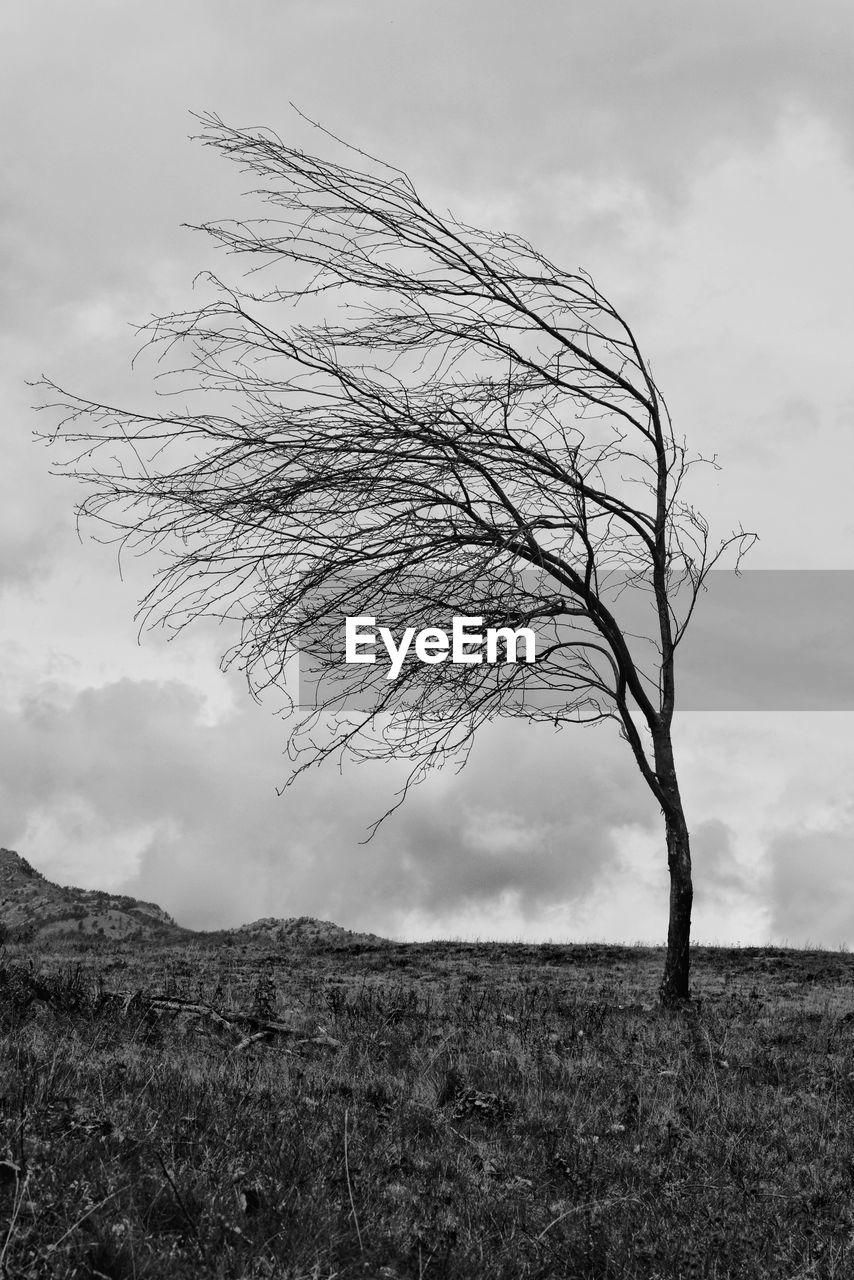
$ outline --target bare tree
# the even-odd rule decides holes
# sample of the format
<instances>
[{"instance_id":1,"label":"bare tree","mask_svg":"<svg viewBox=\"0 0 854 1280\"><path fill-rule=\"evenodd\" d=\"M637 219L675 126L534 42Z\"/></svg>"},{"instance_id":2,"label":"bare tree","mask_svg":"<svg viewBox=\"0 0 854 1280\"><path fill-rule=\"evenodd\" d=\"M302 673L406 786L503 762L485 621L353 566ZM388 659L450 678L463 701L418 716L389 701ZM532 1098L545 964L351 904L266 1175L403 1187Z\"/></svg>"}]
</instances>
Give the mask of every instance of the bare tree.
<instances>
[{"instance_id":1,"label":"bare tree","mask_svg":"<svg viewBox=\"0 0 854 1280\"><path fill-rule=\"evenodd\" d=\"M195 308L150 322L144 335L166 361L159 390L182 398L154 414L117 409L49 387L60 425L47 438L73 445L59 465L91 486L79 512L105 523L113 538L165 553L142 614L179 628L203 614L240 618L240 639L222 660L243 666L253 690L285 686L285 664L298 649L313 675L314 708L292 722L294 773L333 754L409 759L409 784L449 759L463 763L478 726L498 714L567 723L615 720L664 816L671 889L667 953L661 992L665 1002L688 998L692 883L689 837L674 760L675 655L708 572L728 545L740 555L752 536L739 531L712 548L706 521L679 495L692 459L674 432L664 401L631 327L585 272L562 270L517 236L485 232L429 209L405 174L359 151L361 170L305 154L265 131L235 130L209 114L200 138L260 178L266 217L198 227L230 252L255 258L237 286L207 275L211 298ZM428 627L449 616L479 617L485 626L534 628L539 640L535 663L406 661L395 680L380 665L343 665L343 616L374 615L390 626Z\"/></svg>"}]
</instances>

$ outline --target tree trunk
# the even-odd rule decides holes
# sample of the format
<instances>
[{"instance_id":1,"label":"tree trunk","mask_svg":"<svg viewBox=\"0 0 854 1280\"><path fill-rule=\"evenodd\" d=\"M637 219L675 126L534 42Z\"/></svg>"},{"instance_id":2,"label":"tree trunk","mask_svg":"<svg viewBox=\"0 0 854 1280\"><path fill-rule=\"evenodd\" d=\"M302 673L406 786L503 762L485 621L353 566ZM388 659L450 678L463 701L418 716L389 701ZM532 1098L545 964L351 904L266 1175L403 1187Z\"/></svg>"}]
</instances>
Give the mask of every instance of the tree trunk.
<instances>
[{"instance_id":1,"label":"tree trunk","mask_svg":"<svg viewBox=\"0 0 854 1280\"><path fill-rule=\"evenodd\" d=\"M690 936L693 889L689 836L674 766L669 730L655 744L656 772L665 800L663 807L665 821L670 890L667 949L663 979L660 988L660 996L663 1004L670 1005L689 999Z\"/></svg>"},{"instance_id":2,"label":"tree trunk","mask_svg":"<svg viewBox=\"0 0 854 1280\"><path fill-rule=\"evenodd\" d=\"M667 848L670 883L669 918L666 960L660 995L663 1004L673 1004L689 998L690 933L693 892L689 836L680 801L677 811L665 814Z\"/></svg>"}]
</instances>

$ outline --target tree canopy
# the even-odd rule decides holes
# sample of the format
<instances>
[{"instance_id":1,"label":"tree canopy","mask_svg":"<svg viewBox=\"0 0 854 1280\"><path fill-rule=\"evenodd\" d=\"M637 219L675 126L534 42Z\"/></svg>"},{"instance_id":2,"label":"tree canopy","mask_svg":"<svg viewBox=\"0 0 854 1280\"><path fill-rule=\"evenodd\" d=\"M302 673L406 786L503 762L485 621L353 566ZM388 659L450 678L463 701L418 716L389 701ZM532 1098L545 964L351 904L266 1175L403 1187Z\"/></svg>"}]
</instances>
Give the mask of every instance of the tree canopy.
<instances>
[{"instance_id":1,"label":"tree canopy","mask_svg":"<svg viewBox=\"0 0 854 1280\"><path fill-rule=\"evenodd\" d=\"M676 696L674 657L709 571L729 545L740 555L752 538L741 530L714 544L706 521L682 494L686 475L697 460L677 432L631 325L585 271L560 268L519 236L481 230L430 208L404 173L351 148L360 168L305 154L269 131L233 128L207 114L200 139L252 175L260 217L206 223L197 229L249 267L238 282L207 272L203 304L150 321L142 333L162 362L163 409L140 413L69 394L48 382L66 450L61 465L89 485L79 511L130 545L163 552L143 614L178 628L204 614L239 619L241 637L224 658L243 667L255 692L284 685L287 664L297 650L313 680L313 712L294 718L291 744L298 769L338 752L410 759L412 780L451 757L462 760L478 727L497 714L564 723L615 719L664 814L678 799L669 737ZM484 627L532 627L539 637L536 663L406 662L393 681L380 666L343 664L343 617L374 614L390 630L431 627L456 615L480 617Z\"/></svg>"}]
</instances>

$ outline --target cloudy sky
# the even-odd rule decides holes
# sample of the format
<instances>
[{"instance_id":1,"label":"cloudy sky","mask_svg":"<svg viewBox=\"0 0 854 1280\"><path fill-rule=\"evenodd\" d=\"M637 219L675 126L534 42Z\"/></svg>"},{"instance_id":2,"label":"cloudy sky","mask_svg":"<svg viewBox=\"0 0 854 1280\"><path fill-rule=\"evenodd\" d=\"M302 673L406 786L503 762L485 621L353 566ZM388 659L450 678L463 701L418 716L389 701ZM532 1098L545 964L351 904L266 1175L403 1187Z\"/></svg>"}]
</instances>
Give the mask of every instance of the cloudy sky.
<instances>
[{"instance_id":1,"label":"cloudy sky","mask_svg":"<svg viewBox=\"0 0 854 1280\"><path fill-rule=\"evenodd\" d=\"M854 570L854 519L848 491L854 458L854 243L854 10L842 0L717 0L584 3L568 0L257 0L243 7L214 0L132 3L7 0L0 17L2 288L0 384L0 839L53 879L153 898L188 926L229 926L263 915L315 915L389 935L661 941L666 931L667 879L660 815L613 728L553 733L505 723L486 730L464 772L440 774L417 790L370 844L360 843L402 779L391 766L328 767L277 796L287 772L282 722L248 699L238 678L218 672L222 635L204 625L168 645L155 634L137 638L134 607L155 565L145 560L118 568L112 549L76 538L73 485L50 475L50 455L31 440L33 392L25 383L43 373L81 394L129 405L146 394L146 372L130 373L136 323L189 302L194 274L211 265L211 244L179 224L240 214L243 179L211 151L190 143L191 111L214 110L230 124L268 126L309 151L323 144L288 104L407 170L428 202L478 226L519 232L569 270L583 265L629 318L651 360L679 431L722 464L693 493L721 536L741 522L762 537L749 559L752 570ZM703 941L854 943L854 716L850 711L685 710L675 733L696 863L695 936ZM793 589L792 614L806 612Z\"/></svg>"}]
</instances>

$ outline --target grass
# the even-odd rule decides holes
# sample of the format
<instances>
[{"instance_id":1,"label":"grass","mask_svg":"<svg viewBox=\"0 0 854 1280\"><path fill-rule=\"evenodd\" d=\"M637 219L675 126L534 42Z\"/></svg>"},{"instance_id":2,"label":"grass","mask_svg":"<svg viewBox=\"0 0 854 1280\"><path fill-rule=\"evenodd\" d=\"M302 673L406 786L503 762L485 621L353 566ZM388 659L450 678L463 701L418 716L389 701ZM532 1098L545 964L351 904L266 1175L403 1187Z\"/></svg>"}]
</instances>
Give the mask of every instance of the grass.
<instances>
[{"instance_id":1,"label":"grass","mask_svg":"<svg viewBox=\"0 0 854 1280\"><path fill-rule=\"evenodd\" d=\"M272 948L212 937L174 947L56 942L51 950L9 945L0 964L0 1275L8 1277L270 1278L296 1280L366 1277L486 1280L730 1277L847 1277L854 1273L854 1010L854 958L838 953L696 949L694 957L695 1002L689 1011L662 1012L654 1002L663 957L651 949L446 944ZM279 1031L238 1048L247 1031L273 1023ZM202 1015L209 1004L226 1017L225 1024Z\"/></svg>"}]
</instances>

